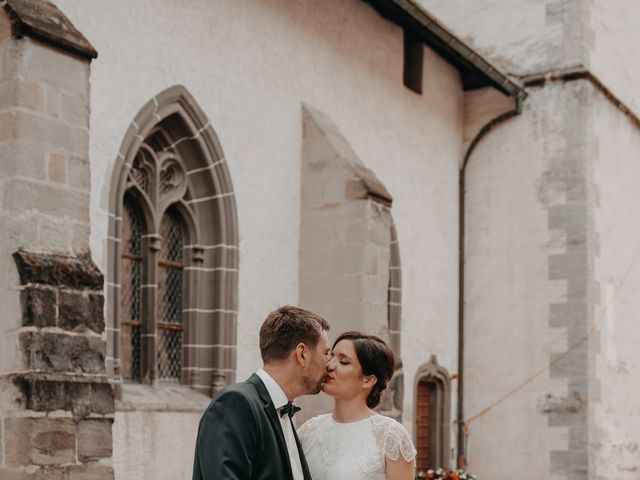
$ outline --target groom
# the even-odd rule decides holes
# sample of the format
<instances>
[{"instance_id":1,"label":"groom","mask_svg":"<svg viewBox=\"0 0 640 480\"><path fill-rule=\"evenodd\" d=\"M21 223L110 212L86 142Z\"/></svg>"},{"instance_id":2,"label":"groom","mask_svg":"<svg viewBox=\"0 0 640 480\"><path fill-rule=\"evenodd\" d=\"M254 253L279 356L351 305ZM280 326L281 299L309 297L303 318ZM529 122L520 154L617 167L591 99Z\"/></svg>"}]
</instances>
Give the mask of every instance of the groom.
<instances>
[{"instance_id":1,"label":"groom","mask_svg":"<svg viewBox=\"0 0 640 480\"><path fill-rule=\"evenodd\" d=\"M327 335L329 326L326 320L311 312L297 307L285 306L269 314L260 330L260 349L264 366L244 382L227 387L217 394L205 412L200 422L196 445L193 480L311 480L305 458L291 419L297 408L291 402L298 396L319 393L326 371L327 359L330 350Z\"/></svg>"}]
</instances>

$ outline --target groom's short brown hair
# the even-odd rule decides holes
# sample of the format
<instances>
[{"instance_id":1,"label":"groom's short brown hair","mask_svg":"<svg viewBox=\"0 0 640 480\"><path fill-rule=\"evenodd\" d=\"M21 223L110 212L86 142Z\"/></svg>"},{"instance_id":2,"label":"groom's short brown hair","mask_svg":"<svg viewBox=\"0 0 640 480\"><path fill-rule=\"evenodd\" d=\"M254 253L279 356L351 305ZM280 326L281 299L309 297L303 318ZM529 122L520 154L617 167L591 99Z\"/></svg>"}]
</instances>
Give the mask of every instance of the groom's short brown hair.
<instances>
[{"instance_id":1,"label":"groom's short brown hair","mask_svg":"<svg viewBox=\"0 0 640 480\"><path fill-rule=\"evenodd\" d=\"M329 331L329 324L325 319L305 309L293 306L283 306L269 314L260 329L260 349L263 362L267 363L271 361L282 360L301 342L311 347L315 348L323 331Z\"/></svg>"}]
</instances>

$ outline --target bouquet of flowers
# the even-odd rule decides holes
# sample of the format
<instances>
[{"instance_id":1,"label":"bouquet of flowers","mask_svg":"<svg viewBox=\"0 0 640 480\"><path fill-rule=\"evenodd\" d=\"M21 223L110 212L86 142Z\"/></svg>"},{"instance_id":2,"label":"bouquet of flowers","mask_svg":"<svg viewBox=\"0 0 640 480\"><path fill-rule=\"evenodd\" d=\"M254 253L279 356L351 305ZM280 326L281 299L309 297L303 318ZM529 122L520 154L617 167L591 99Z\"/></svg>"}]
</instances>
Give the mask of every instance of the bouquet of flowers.
<instances>
[{"instance_id":1,"label":"bouquet of flowers","mask_svg":"<svg viewBox=\"0 0 640 480\"><path fill-rule=\"evenodd\" d=\"M446 470L442 468L437 468L439 469L420 470L417 475L416 480L422 479L433 480L476 480L476 477L462 470Z\"/></svg>"}]
</instances>

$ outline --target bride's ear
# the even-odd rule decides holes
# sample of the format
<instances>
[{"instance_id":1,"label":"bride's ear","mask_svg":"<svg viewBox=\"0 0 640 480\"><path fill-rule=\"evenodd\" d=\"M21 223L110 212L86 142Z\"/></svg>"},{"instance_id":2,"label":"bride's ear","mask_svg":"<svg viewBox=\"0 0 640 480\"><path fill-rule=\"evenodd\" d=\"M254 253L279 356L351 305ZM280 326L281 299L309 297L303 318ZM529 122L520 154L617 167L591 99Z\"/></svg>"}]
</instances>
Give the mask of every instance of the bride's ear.
<instances>
[{"instance_id":1,"label":"bride's ear","mask_svg":"<svg viewBox=\"0 0 640 480\"><path fill-rule=\"evenodd\" d=\"M377 377L374 375L366 375L363 378L362 388L367 389L373 388L373 387L377 382Z\"/></svg>"}]
</instances>

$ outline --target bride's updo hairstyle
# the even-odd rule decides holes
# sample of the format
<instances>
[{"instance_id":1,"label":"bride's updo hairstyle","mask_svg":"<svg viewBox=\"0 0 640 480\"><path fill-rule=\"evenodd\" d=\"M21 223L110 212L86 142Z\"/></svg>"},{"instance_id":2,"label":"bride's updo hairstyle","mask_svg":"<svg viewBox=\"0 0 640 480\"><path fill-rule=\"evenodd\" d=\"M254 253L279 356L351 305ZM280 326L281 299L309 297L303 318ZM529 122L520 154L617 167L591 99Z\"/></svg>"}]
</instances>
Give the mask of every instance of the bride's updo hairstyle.
<instances>
[{"instance_id":1,"label":"bride's updo hairstyle","mask_svg":"<svg viewBox=\"0 0 640 480\"><path fill-rule=\"evenodd\" d=\"M351 341L353 345L364 375L371 375L375 376L377 380L369 394L366 401L368 408L375 408L380 402L382 393L386 388L394 373L396 364L394 352L389 347L381 338L355 331L349 331L340 335L334 343L332 348L336 346L341 340L347 340Z\"/></svg>"}]
</instances>

